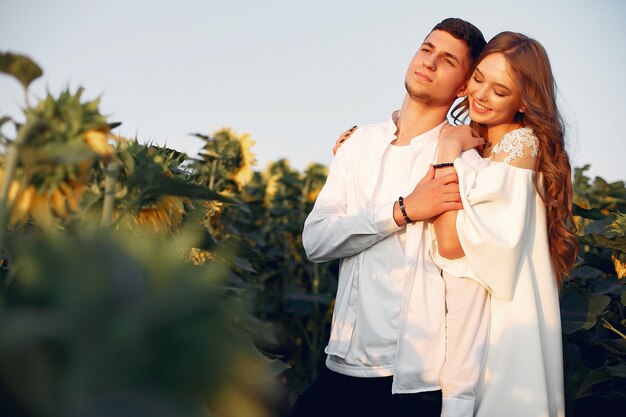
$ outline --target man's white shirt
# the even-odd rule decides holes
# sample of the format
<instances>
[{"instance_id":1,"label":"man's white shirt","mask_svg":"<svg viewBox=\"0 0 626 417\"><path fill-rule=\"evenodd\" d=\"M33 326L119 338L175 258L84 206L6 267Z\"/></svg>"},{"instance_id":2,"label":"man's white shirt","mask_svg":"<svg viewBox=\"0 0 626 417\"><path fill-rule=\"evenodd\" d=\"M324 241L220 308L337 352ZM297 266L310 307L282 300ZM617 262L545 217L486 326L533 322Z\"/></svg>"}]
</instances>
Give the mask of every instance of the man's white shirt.
<instances>
[{"instance_id":1,"label":"man's white shirt","mask_svg":"<svg viewBox=\"0 0 626 417\"><path fill-rule=\"evenodd\" d=\"M444 122L431 130L412 139L407 147L406 166L394 171L403 176L388 194L382 194L381 172L385 155L389 155L397 128L393 120L387 122L361 127L342 145L331 165L328 179L305 223L303 234L303 244L310 260L318 262L341 258L338 287L329 343L326 349L328 367L343 374L359 376L374 376L393 375L392 393L409 393L440 389L440 374L445 358L445 288L441 273L429 255L430 233L425 222L417 222L400 229L393 219L393 206L399 195L409 194L435 161L440 131L448 122ZM398 276L390 275L384 279L395 286L383 296L376 294L377 286L372 285L386 268L380 260L390 260ZM404 253L398 257L389 255L387 246L400 234L404 234ZM382 318L375 314L380 311L392 319L381 326ZM381 345L376 341L381 333L384 340Z\"/></svg>"}]
</instances>

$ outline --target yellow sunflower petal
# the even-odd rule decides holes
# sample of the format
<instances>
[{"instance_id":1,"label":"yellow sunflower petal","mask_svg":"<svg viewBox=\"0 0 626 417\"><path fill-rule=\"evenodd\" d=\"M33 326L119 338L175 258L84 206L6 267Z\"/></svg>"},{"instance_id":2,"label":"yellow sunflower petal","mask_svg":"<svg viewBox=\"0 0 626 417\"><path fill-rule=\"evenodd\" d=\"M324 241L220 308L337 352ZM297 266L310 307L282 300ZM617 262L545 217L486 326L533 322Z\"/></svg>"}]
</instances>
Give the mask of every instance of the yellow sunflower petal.
<instances>
[{"instance_id":1,"label":"yellow sunflower petal","mask_svg":"<svg viewBox=\"0 0 626 417\"><path fill-rule=\"evenodd\" d=\"M105 132L98 130L94 130L92 129L85 132L83 136L85 143L90 147L93 152L102 157L109 157L115 154L115 149L108 141L109 135Z\"/></svg>"},{"instance_id":2,"label":"yellow sunflower petal","mask_svg":"<svg viewBox=\"0 0 626 417\"><path fill-rule=\"evenodd\" d=\"M52 230L54 225L54 219L52 215L51 209L47 195L35 195L32 202L30 210L30 214L35 223L40 227L45 230Z\"/></svg>"},{"instance_id":3,"label":"yellow sunflower petal","mask_svg":"<svg viewBox=\"0 0 626 417\"><path fill-rule=\"evenodd\" d=\"M66 198L66 202L69 208L73 212L77 212L79 209L79 205L82 194L85 188L84 184L73 183L75 184L70 185L62 181L59 185L60 190L62 191Z\"/></svg>"},{"instance_id":4,"label":"yellow sunflower petal","mask_svg":"<svg viewBox=\"0 0 626 417\"><path fill-rule=\"evenodd\" d=\"M237 139L240 145L240 151L241 163L237 170L232 177L239 189L240 189L250 181L254 174L252 166L256 164L256 155L250 150L255 143L255 141L251 140L250 135L246 134L242 134Z\"/></svg>"},{"instance_id":5,"label":"yellow sunflower petal","mask_svg":"<svg viewBox=\"0 0 626 417\"><path fill-rule=\"evenodd\" d=\"M625 277L626 277L626 263L622 262L614 255L612 255L612 258L618 278L621 279Z\"/></svg>"},{"instance_id":6,"label":"yellow sunflower petal","mask_svg":"<svg viewBox=\"0 0 626 417\"><path fill-rule=\"evenodd\" d=\"M10 185L7 198L8 202L13 203L16 199L21 188L21 187L18 181L14 180L13 180Z\"/></svg>"},{"instance_id":7,"label":"yellow sunflower petal","mask_svg":"<svg viewBox=\"0 0 626 417\"><path fill-rule=\"evenodd\" d=\"M53 191L50 197L50 202L53 210L56 215L62 218L66 218L68 216L68 212L65 195L58 189Z\"/></svg>"},{"instance_id":8,"label":"yellow sunflower petal","mask_svg":"<svg viewBox=\"0 0 626 417\"><path fill-rule=\"evenodd\" d=\"M13 225L21 223L25 221L28 217L29 211L35 195L35 189L33 186L29 186L28 188L17 195L15 204L12 210L10 219L9 220L9 225Z\"/></svg>"}]
</instances>

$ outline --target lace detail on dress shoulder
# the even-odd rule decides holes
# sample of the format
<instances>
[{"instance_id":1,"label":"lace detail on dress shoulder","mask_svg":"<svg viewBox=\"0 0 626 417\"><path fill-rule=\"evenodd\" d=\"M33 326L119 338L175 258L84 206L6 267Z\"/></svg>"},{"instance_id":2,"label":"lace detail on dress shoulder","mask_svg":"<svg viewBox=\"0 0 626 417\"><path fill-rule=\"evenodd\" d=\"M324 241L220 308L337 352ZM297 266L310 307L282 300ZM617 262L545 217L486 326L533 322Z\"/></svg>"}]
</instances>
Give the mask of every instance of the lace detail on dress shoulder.
<instances>
[{"instance_id":1,"label":"lace detail on dress shoulder","mask_svg":"<svg viewBox=\"0 0 626 417\"><path fill-rule=\"evenodd\" d=\"M502 138L493 148L492 153L496 154L500 152L504 152L508 154L503 162L509 164L514 160L520 158L524 155L524 146L530 149L531 155L533 158L537 156L538 148L538 140L531 127L524 127L507 133Z\"/></svg>"}]
</instances>

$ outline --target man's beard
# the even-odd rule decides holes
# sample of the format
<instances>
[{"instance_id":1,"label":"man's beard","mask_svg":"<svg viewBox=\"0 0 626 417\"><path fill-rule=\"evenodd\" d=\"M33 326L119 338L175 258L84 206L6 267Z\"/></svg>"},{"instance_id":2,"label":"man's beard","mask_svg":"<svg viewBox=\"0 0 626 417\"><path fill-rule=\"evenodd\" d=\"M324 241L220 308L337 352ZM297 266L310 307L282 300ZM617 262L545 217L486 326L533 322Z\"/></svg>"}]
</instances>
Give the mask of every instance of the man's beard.
<instances>
[{"instance_id":1,"label":"man's beard","mask_svg":"<svg viewBox=\"0 0 626 417\"><path fill-rule=\"evenodd\" d=\"M408 82L404 81L404 87L411 98L416 101L429 105L438 104L442 104L438 100L429 94L423 91L418 91L410 87Z\"/></svg>"},{"instance_id":2,"label":"man's beard","mask_svg":"<svg viewBox=\"0 0 626 417\"><path fill-rule=\"evenodd\" d=\"M410 97L415 100L427 104L432 104L434 100L432 96L429 94L425 92L417 91L409 86L408 82L405 81L405 88Z\"/></svg>"}]
</instances>

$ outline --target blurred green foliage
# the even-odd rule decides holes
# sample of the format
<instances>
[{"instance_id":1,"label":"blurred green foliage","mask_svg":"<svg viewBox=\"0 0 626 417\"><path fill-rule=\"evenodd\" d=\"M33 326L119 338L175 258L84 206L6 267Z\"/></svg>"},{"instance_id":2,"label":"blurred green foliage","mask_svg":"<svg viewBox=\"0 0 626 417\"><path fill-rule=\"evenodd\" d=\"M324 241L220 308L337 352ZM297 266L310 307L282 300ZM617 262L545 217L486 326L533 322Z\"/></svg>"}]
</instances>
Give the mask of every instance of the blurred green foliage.
<instances>
[{"instance_id":1,"label":"blurred green foliage","mask_svg":"<svg viewBox=\"0 0 626 417\"><path fill-rule=\"evenodd\" d=\"M0 52L0 72L1 72L14 77L18 80L24 89L27 90L30 84L36 79L43 75L43 71L33 60L26 56L9 52Z\"/></svg>"},{"instance_id":2,"label":"blurred green foliage","mask_svg":"<svg viewBox=\"0 0 626 417\"><path fill-rule=\"evenodd\" d=\"M0 311L0 374L24 415L43 416L208 416L209 407L225 408L219 393L229 384L241 392L253 392L254 384L270 382L274 374L262 369L268 362L247 340L248 331L242 326L249 314L227 282L228 266L214 262L201 268L181 261L181 252L195 240L183 233L174 243L103 231L83 232L50 236L28 233L12 236L8 244L14 272L13 283L3 295ZM238 361L250 362L249 378L243 379L238 376Z\"/></svg>"},{"instance_id":3,"label":"blurred green foliage","mask_svg":"<svg viewBox=\"0 0 626 417\"><path fill-rule=\"evenodd\" d=\"M254 291L246 282L251 269L244 255L248 249L238 241L218 242L203 225L204 204L241 204L197 181L185 164L190 162L186 155L173 150L147 145L111 134L112 124L100 113L98 100L84 101L82 88L74 92L66 90L56 97L50 94L24 110L27 122L21 125L8 116L2 122L15 124L16 138L2 137L0 219L0 286L0 414L15 416L188 416L274 417L286 393L276 378L287 366L274 355L261 352L257 346L275 347L277 340L270 326L253 315ZM104 214L107 205L111 209L106 222Z\"/></svg>"},{"instance_id":4,"label":"blurred green foliage","mask_svg":"<svg viewBox=\"0 0 626 417\"><path fill-rule=\"evenodd\" d=\"M566 395L567 415L572 417L609 414L618 409L623 409L626 402L626 286L624 278L626 274L626 218L623 214L626 208L626 188L623 181L609 183L597 176L593 181L584 174L589 166L575 169L574 182L575 202L574 209L580 240L579 260L561 289L561 312L564 338Z\"/></svg>"}]
</instances>

